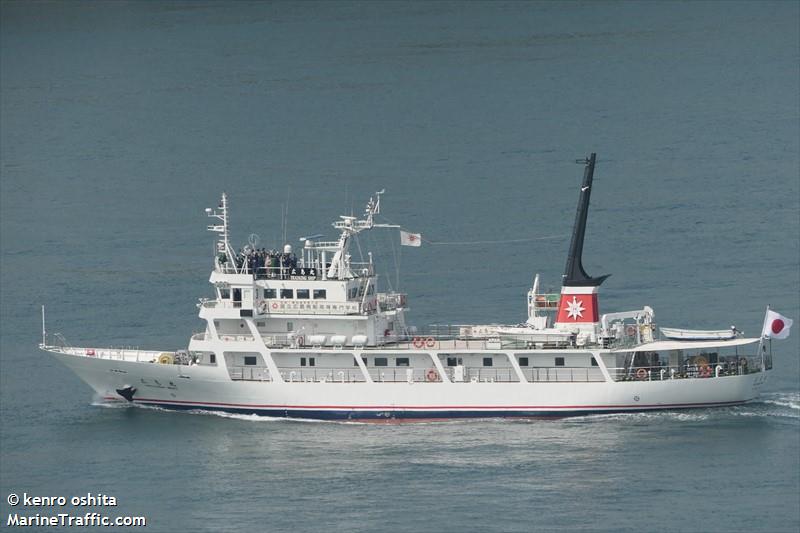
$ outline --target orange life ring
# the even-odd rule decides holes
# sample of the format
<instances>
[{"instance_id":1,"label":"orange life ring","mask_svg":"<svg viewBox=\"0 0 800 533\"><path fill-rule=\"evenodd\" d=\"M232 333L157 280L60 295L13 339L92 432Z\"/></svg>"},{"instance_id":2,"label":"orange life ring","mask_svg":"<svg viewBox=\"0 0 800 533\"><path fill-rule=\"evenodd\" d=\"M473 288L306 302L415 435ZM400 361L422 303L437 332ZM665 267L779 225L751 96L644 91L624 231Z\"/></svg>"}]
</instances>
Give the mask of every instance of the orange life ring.
<instances>
[{"instance_id":1,"label":"orange life ring","mask_svg":"<svg viewBox=\"0 0 800 533\"><path fill-rule=\"evenodd\" d=\"M699 376L703 378L707 378L712 376L712 370L710 366L706 365L699 367Z\"/></svg>"},{"instance_id":2,"label":"orange life ring","mask_svg":"<svg viewBox=\"0 0 800 533\"><path fill-rule=\"evenodd\" d=\"M423 347L425 342L423 338L421 337L414 337L412 341L413 345L417 348L421 348Z\"/></svg>"},{"instance_id":3,"label":"orange life ring","mask_svg":"<svg viewBox=\"0 0 800 533\"><path fill-rule=\"evenodd\" d=\"M636 378L640 380L645 380L648 374L647 372L648 371L643 368L639 368L636 372Z\"/></svg>"},{"instance_id":4,"label":"orange life ring","mask_svg":"<svg viewBox=\"0 0 800 533\"><path fill-rule=\"evenodd\" d=\"M432 337L428 337L425 341L425 345L430 348L434 347L435 343L435 339Z\"/></svg>"},{"instance_id":5,"label":"orange life ring","mask_svg":"<svg viewBox=\"0 0 800 533\"><path fill-rule=\"evenodd\" d=\"M93 356L92 357L96 355L95 350L91 348L87 348L85 351L85 355L89 356Z\"/></svg>"},{"instance_id":6,"label":"orange life ring","mask_svg":"<svg viewBox=\"0 0 800 533\"><path fill-rule=\"evenodd\" d=\"M429 382L434 382L439 381L439 375L437 371L435 369L431 368L426 373L426 380Z\"/></svg>"}]
</instances>

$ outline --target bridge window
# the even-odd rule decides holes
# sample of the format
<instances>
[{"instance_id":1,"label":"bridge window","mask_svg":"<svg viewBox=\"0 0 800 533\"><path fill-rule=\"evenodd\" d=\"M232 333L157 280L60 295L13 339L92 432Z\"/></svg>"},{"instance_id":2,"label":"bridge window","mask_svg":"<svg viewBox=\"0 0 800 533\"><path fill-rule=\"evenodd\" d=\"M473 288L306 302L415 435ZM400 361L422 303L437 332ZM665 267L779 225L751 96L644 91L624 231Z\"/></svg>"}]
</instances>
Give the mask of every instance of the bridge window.
<instances>
[{"instance_id":1,"label":"bridge window","mask_svg":"<svg viewBox=\"0 0 800 533\"><path fill-rule=\"evenodd\" d=\"M555 366L565 366L565 358L563 357L555 357Z\"/></svg>"},{"instance_id":2,"label":"bridge window","mask_svg":"<svg viewBox=\"0 0 800 533\"><path fill-rule=\"evenodd\" d=\"M399 357L397 358L396 359L396 366L401 367L399 366L403 366L407 367L410 366L409 363L409 358L405 357Z\"/></svg>"},{"instance_id":3,"label":"bridge window","mask_svg":"<svg viewBox=\"0 0 800 533\"><path fill-rule=\"evenodd\" d=\"M529 366L529 358L527 357L520 357L519 360L519 365L522 366L526 367Z\"/></svg>"},{"instance_id":4,"label":"bridge window","mask_svg":"<svg viewBox=\"0 0 800 533\"><path fill-rule=\"evenodd\" d=\"M309 290L307 289L298 289L296 293L297 300L298 299L309 299Z\"/></svg>"},{"instance_id":5,"label":"bridge window","mask_svg":"<svg viewBox=\"0 0 800 533\"><path fill-rule=\"evenodd\" d=\"M446 362L448 367L452 367L463 364L462 363L462 358L456 357L447 357Z\"/></svg>"},{"instance_id":6,"label":"bridge window","mask_svg":"<svg viewBox=\"0 0 800 533\"><path fill-rule=\"evenodd\" d=\"M212 353L211 352L209 359L210 364L216 364L216 354Z\"/></svg>"},{"instance_id":7,"label":"bridge window","mask_svg":"<svg viewBox=\"0 0 800 533\"><path fill-rule=\"evenodd\" d=\"M247 366L255 366L257 363L257 357L255 356L244 356L244 365Z\"/></svg>"},{"instance_id":8,"label":"bridge window","mask_svg":"<svg viewBox=\"0 0 800 533\"><path fill-rule=\"evenodd\" d=\"M219 289L220 298L223 299L230 299L230 290L228 289Z\"/></svg>"},{"instance_id":9,"label":"bridge window","mask_svg":"<svg viewBox=\"0 0 800 533\"><path fill-rule=\"evenodd\" d=\"M308 360L309 362L309 366L315 366L315 359L314 357L310 357Z\"/></svg>"},{"instance_id":10,"label":"bridge window","mask_svg":"<svg viewBox=\"0 0 800 533\"><path fill-rule=\"evenodd\" d=\"M300 366L302 367L306 366L306 359L305 357L301 357L300 360Z\"/></svg>"},{"instance_id":11,"label":"bridge window","mask_svg":"<svg viewBox=\"0 0 800 533\"><path fill-rule=\"evenodd\" d=\"M269 289L264 289L263 293L264 295L264 299L275 299L276 297L276 289L271 289L267 288Z\"/></svg>"},{"instance_id":12,"label":"bridge window","mask_svg":"<svg viewBox=\"0 0 800 533\"><path fill-rule=\"evenodd\" d=\"M316 299L326 299L326 290L324 289L314 289L313 292L313 298Z\"/></svg>"},{"instance_id":13,"label":"bridge window","mask_svg":"<svg viewBox=\"0 0 800 533\"><path fill-rule=\"evenodd\" d=\"M598 363L594 356L592 356L591 359L591 366L598 366Z\"/></svg>"},{"instance_id":14,"label":"bridge window","mask_svg":"<svg viewBox=\"0 0 800 533\"><path fill-rule=\"evenodd\" d=\"M379 366L388 366L388 359L385 357L376 357L374 360L374 366L378 367Z\"/></svg>"},{"instance_id":15,"label":"bridge window","mask_svg":"<svg viewBox=\"0 0 800 533\"><path fill-rule=\"evenodd\" d=\"M281 289L280 294L281 299L292 299L293 297L293 289Z\"/></svg>"},{"instance_id":16,"label":"bridge window","mask_svg":"<svg viewBox=\"0 0 800 533\"><path fill-rule=\"evenodd\" d=\"M483 360L483 366L485 367L489 367L493 366L493 358L491 357L484 357Z\"/></svg>"}]
</instances>

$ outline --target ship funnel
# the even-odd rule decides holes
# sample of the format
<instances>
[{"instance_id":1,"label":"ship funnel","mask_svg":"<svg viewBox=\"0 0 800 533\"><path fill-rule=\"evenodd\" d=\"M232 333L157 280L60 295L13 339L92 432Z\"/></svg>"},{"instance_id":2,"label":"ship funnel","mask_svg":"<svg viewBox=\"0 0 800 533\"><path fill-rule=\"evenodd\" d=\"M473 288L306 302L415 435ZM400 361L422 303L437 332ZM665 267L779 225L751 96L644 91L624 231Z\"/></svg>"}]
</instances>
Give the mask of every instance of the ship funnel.
<instances>
[{"instance_id":1,"label":"ship funnel","mask_svg":"<svg viewBox=\"0 0 800 533\"><path fill-rule=\"evenodd\" d=\"M596 154L592 153L588 159L576 161L585 165L583 181L581 186L575 221L565 271L563 277L561 295L555 326L559 328L572 330L577 329L584 333L592 333L599 319L598 300L597 296L598 288L609 275L593 277L587 274L582 265L582 254L596 158Z\"/></svg>"},{"instance_id":2,"label":"ship funnel","mask_svg":"<svg viewBox=\"0 0 800 533\"><path fill-rule=\"evenodd\" d=\"M585 164L585 168L570 246L562 284L564 286L597 287L610 275L605 275L595 278L588 275L585 271L582 264L582 254L594 171L596 159L596 153L592 153L588 159L577 161Z\"/></svg>"}]
</instances>

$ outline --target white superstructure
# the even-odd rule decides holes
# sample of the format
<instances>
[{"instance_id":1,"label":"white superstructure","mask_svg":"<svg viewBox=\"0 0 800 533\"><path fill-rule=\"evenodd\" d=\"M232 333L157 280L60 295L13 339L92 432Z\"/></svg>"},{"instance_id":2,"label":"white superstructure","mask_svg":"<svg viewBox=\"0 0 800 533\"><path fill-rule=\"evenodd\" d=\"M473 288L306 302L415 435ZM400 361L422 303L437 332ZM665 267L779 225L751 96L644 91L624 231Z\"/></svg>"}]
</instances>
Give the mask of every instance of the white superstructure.
<instances>
[{"instance_id":1,"label":"white superstructure","mask_svg":"<svg viewBox=\"0 0 800 533\"><path fill-rule=\"evenodd\" d=\"M297 251L287 244L280 250L258 249L256 239L238 253L230 246L227 196L223 193L219 208L205 210L216 221L207 228L219 235L211 277L213 297L199 301L199 315L206 323L205 331L192 337L186 351L150 351L73 347L43 339L41 348L53 354L105 399L177 409L217 410L285 417L370 420L423 419L463 417L527 417L731 405L753 400L771 367L771 355L757 338L743 339L735 333L712 340L660 340L652 308L599 315L598 290L605 277L592 278L583 271L581 256L595 161L593 153L586 165L569 256L560 294L541 294L538 275L528 295L528 318L520 325L466 325L437 328L425 334L405 325L406 294L379 292L371 255L363 262L352 261L350 245L356 233L399 226L377 223L382 191L370 199L362 217L343 216L332 225L340 233L336 241L320 241L318 236L303 237Z\"/></svg>"}]
</instances>

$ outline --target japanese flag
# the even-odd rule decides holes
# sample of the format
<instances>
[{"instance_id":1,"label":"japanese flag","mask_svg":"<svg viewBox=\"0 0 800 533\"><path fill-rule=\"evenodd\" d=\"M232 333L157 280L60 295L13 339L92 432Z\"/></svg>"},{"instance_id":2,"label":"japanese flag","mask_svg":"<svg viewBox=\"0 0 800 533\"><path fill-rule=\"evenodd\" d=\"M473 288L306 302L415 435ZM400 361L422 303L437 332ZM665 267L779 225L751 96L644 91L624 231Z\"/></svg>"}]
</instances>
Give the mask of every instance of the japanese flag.
<instances>
[{"instance_id":1,"label":"japanese flag","mask_svg":"<svg viewBox=\"0 0 800 533\"><path fill-rule=\"evenodd\" d=\"M792 320L777 313L771 310L767 310L762 334L762 338L783 339L788 338L790 329L793 323Z\"/></svg>"},{"instance_id":2,"label":"japanese flag","mask_svg":"<svg viewBox=\"0 0 800 533\"><path fill-rule=\"evenodd\" d=\"M402 246L407 246L420 247L422 241L421 234L415 233L411 233L401 230L400 231L400 238Z\"/></svg>"}]
</instances>

